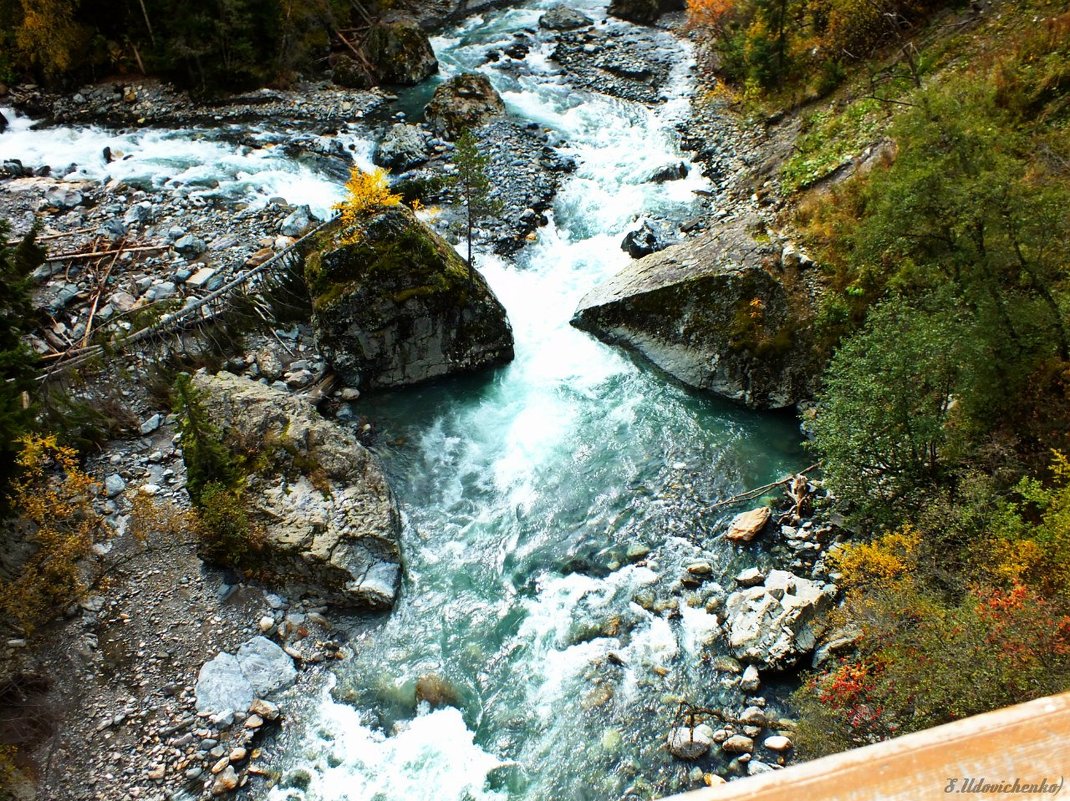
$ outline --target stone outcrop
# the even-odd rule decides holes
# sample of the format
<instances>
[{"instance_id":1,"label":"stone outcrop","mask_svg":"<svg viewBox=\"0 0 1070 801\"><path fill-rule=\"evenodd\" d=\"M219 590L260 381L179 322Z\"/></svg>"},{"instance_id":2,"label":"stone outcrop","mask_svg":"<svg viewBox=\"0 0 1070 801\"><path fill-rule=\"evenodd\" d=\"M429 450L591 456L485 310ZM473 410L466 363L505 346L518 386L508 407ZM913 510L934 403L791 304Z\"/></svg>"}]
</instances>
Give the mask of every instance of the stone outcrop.
<instances>
[{"instance_id":1,"label":"stone outcrop","mask_svg":"<svg viewBox=\"0 0 1070 801\"><path fill-rule=\"evenodd\" d=\"M696 238L635 261L604 284L597 286L581 300L572 325L596 334L601 340L636 350L660 368L686 384L756 408L785 408L811 396L820 365L815 365L810 329L811 301L798 267L782 265L779 248L755 238L739 223L727 223Z\"/></svg>"},{"instance_id":2,"label":"stone outcrop","mask_svg":"<svg viewBox=\"0 0 1070 801\"><path fill-rule=\"evenodd\" d=\"M805 655L813 651L827 627L824 617L832 605L832 593L814 582L781 570L771 570L762 585L745 588L732 593L725 602L725 634L730 650L736 658L755 665L760 669L782 670L792 667Z\"/></svg>"},{"instance_id":3,"label":"stone outcrop","mask_svg":"<svg viewBox=\"0 0 1070 801\"><path fill-rule=\"evenodd\" d=\"M402 20L395 22L377 25L369 33L365 49L372 64L376 70L380 81L387 84L414 85L438 72L438 63L426 33L414 22Z\"/></svg>"},{"instance_id":4,"label":"stone outcrop","mask_svg":"<svg viewBox=\"0 0 1070 801\"><path fill-rule=\"evenodd\" d=\"M362 390L410 385L453 374L472 372L506 363L513 358L513 337L504 309L479 272L470 269L454 249L403 205L384 209L362 222L359 237L337 227L325 233L315 250L306 259L305 273L313 298L313 325L319 346L337 374L349 384Z\"/></svg>"},{"instance_id":5,"label":"stone outcrop","mask_svg":"<svg viewBox=\"0 0 1070 801\"><path fill-rule=\"evenodd\" d=\"M505 107L501 97L484 75L476 73L465 73L454 77L437 87L431 101L425 108L425 117L432 130L438 135L451 140L458 138L464 131L478 127L505 113Z\"/></svg>"},{"instance_id":6,"label":"stone outcrop","mask_svg":"<svg viewBox=\"0 0 1070 801\"><path fill-rule=\"evenodd\" d=\"M255 444L259 451L257 469L246 480L250 522L264 530L266 569L286 585L320 596L339 606L377 609L390 608L395 598L401 570L399 545L400 517L397 504L377 461L348 430L321 417L308 401L287 392L226 373L199 375L193 380L209 416L230 441Z\"/></svg>"},{"instance_id":7,"label":"stone outcrop","mask_svg":"<svg viewBox=\"0 0 1070 801\"><path fill-rule=\"evenodd\" d=\"M678 0L611 0L608 10L609 14L633 23L648 25L653 24L661 14L669 11L680 10L684 8L684 4Z\"/></svg>"}]
</instances>

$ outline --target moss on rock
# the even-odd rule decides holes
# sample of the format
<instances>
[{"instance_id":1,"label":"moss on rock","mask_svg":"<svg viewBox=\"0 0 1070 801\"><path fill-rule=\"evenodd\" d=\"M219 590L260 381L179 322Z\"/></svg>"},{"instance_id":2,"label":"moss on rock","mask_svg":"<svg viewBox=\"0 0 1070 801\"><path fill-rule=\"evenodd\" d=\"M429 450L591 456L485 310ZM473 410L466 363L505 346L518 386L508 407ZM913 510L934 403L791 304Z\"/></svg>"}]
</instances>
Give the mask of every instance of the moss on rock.
<instances>
[{"instance_id":1,"label":"moss on rock","mask_svg":"<svg viewBox=\"0 0 1070 801\"><path fill-rule=\"evenodd\" d=\"M305 275L313 300L313 321L319 344L335 369L347 382L367 388L401 386L459 372L468 372L505 363L513 358L512 334L503 308L479 272L472 271L451 246L402 205L379 211L363 220L359 229L328 228L306 258Z\"/></svg>"}]
</instances>

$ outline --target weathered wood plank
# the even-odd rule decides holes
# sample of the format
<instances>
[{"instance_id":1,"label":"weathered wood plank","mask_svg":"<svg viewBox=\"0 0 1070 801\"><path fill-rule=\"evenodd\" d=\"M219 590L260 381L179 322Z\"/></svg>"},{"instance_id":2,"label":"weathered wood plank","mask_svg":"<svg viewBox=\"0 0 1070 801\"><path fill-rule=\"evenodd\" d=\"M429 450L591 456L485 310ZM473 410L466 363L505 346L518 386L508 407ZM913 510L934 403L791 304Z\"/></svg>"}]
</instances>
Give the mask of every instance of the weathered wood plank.
<instances>
[{"instance_id":1,"label":"weathered wood plank","mask_svg":"<svg viewBox=\"0 0 1070 801\"><path fill-rule=\"evenodd\" d=\"M1070 787L1062 787L1057 796L1053 793L961 792L965 779L983 780L987 784L1012 783L1039 784L1043 781L1059 786L1070 777L1070 692L991 712L870 746L726 784L671 797L665 801L881 801L923 801L954 798L1046 798L1070 795ZM955 779L951 792L944 792Z\"/></svg>"}]
</instances>

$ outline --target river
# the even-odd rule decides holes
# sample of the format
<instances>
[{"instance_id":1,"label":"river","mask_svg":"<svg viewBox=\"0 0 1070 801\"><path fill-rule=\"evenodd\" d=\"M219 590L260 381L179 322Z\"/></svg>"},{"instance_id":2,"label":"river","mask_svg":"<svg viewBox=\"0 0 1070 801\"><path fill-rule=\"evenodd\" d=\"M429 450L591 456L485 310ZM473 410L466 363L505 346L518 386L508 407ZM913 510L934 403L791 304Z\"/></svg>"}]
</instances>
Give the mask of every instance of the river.
<instances>
[{"instance_id":1,"label":"river","mask_svg":"<svg viewBox=\"0 0 1070 801\"><path fill-rule=\"evenodd\" d=\"M582 294L629 262L619 243L643 213L682 221L696 212L695 191L709 188L695 165L686 180L658 184L645 181L654 167L689 158L680 152L674 125L687 117L691 57L685 46L666 33L664 46L678 55L666 102L652 108L571 88L549 58L549 42L533 48L521 73L484 65L485 53L535 25L549 3L540 1L471 19L433 41L445 77L470 68L485 72L505 98L509 113L555 130L580 166L561 186L548 225L513 260L480 253L477 263L508 310L516 337L516 360L495 372L362 399L359 411L375 421L382 442L378 449L403 508L405 579L393 613L359 635L321 696L304 700L278 763L284 779L267 797L273 801L458 801L649 798L696 786L702 771L724 767L720 757L708 757L698 772L666 753L664 740L680 700L711 707L741 699L711 663L719 653L716 617L706 608L714 583L688 589L678 581L689 565L705 561L723 587L747 560L714 536L725 515L710 510L711 501L782 476L802 463L796 422L787 416L759 415L688 390L626 354L570 327L569 320ZM254 203L276 194L325 210L340 189L269 152L250 152L182 131L127 134L132 160L87 169L86 177L106 180L120 170L142 170L149 182L191 180L210 170L216 186L188 192L241 191ZM14 154L49 145L96 154L117 137L90 128L35 136L17 121L0 143ZM456 704L435 709L415 702L415 684L424 676L436 676ZM423 86L398 100L401 109L415 109L431 90ZM586 0L575 6L602 20L605 4ZM371 142L353 135L359 162L366 159ZM62 157L42 155L37 162L58 163Z\"/></svg>"},{"instance_id":2,"label":"river","mask_svg":"<svg viewBox=\"0 0 1070 801\"><path fill-rule=\"evenodd\" d=\"M570 89L549 60L549 45L528 55L531 72L518 77L482 65L486 51L509 42L515 30L534 28L546 2L473 19L434 41L445 75L481 67L503 95L510 112L557 131L580 166L560 189L549 226L513 262L482 255L477 263L508 310L516 336L516 360L497 373L378 396L362 406L383 433L382 456L403 506L405 577L401 598L389 619L354 643L355 656L338 668L336 686L315 703L283 764L289 772L270 798L324 801L455 801L503 799L616 799L629 790L644 798L694 786L689 768L667 754L662 744L679 699L713 707L726 694L710 664L717 624L698 591L675 612L643 609L687 594L674 583L688 563L709 560L717 576L731 576L739 561L713 534L723 517L708 511L709 501L778 477L800 464L797 427L791 419L750 413L689 391L568 325L581 295L629 262L618 243L642 213L685 219L706 183L694 166L687 180L657 185L644 181L654 167L682 159L673 125L687 115L690 54L666 33L665 46L680 51L668 101L654 108ZM443 678L459 697L461 709L414 707L414 684L426 674ZM604 5L579 6L596 19L604 16Z\"/></svg>"}]
</instances>

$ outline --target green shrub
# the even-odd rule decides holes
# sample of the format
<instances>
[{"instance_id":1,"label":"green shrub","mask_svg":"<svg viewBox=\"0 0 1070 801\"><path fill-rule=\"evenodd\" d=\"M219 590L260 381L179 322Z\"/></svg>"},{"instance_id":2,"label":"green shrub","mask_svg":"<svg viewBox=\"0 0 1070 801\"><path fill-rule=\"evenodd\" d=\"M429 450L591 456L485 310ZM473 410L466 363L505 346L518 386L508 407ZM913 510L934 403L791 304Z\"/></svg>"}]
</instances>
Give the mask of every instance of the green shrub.
<instances>
[{"instance_id":1,"label":"green shrub","mask_svg":"<svg viewBox=\"0 0 1070 801\"><path fill-rule=\"evenodd\" d=\"M941 479L954 460L955 434L950 417L966 354L964 342L971 334L961 321L943 311L929 312L895 299L873 309L865 327L839 347L825 375L825 388L820 398L821 410L814 422L814 446L821 455L827 482L832 491L862 517L897 515L924 490Z\"/></svg>"},{"instance_id":2,"label":"green shrub","mask_svg":"<svg viewBox=\"0 0 1070 801\"><path fill-rule=\"evenodd\" d=\"M198 552L205 561L214 564L251 570L257 566L264 546L264 531L250 522L243 489L227 487L218 483L212 482L205 486L200 498L198 531L199 547Z\"/></svg>"}]
</instances>

